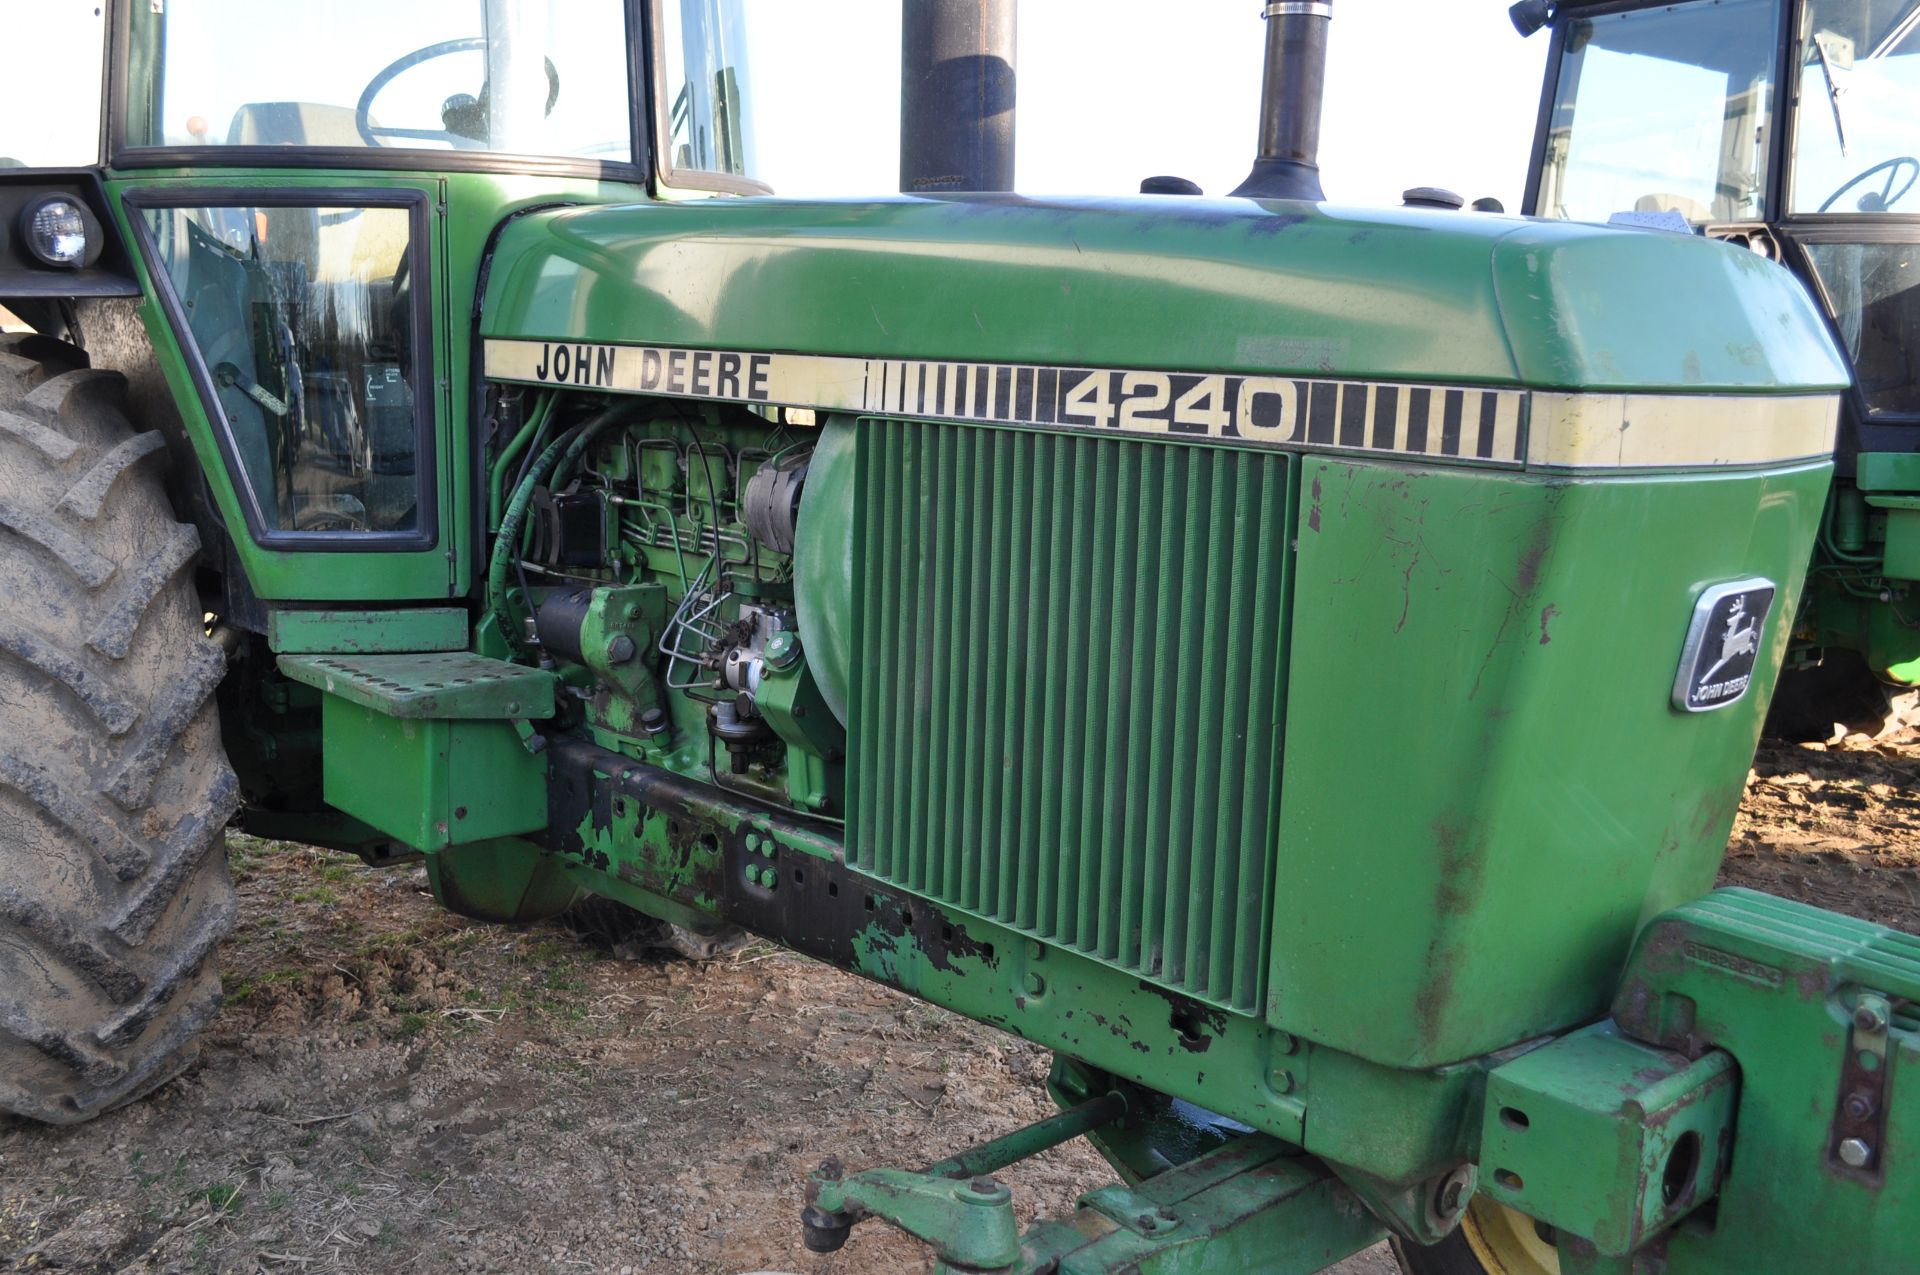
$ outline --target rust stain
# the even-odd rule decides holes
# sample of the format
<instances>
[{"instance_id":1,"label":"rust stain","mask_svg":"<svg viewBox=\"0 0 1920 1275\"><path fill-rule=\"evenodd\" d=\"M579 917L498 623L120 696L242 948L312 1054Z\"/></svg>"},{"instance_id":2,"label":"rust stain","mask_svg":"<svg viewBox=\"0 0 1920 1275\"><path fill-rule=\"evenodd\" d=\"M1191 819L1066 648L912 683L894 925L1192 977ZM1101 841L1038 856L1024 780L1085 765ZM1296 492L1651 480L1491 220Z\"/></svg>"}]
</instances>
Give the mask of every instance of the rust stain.
<instances>
[{"instance_id":1,"label":"rust stain","mask_svg":"<svg viewBox=\"0 0 1920 1275\"><path fill-rule=\"evenodd\" d=\"M1317 533L1321 530L1323 489L1320 476L1316 473L1313 479L1311 487L1311 505L1308 518L1309 529Z\"/></svg>"},{"instance_id":2,"label":"rust stain","mask_svg":"<svg viewBox=\"0 0 1920 1275\"><path fill-rule=\"evenodd\" d=\"M1475 908L1484 877L1483 838L1467 826L1441 817L1430 825L1439 853L1439 877L1435 892L1435 910L1442 917L1466 916ZM1423 1040L1432 1041L1441 1034L1454 994L1453 984L1456 960L1438 936L1428 947L1426 975L1414 1001L1414 1012Z\"/></svg>"},{"instance_id":3,"label":"rust stain","mask_svg":"<svg viewBox=\"0 0 1920 1275\"><path fill-rule=\"evenodd\" d=\"M1544 646L1552 643L1549 628L1550 622L1559 615L1559 609L1556 605L1550 604L1543 608L1540 614L1540 635L1539 644Z\"/></svg>"}]
</instances>

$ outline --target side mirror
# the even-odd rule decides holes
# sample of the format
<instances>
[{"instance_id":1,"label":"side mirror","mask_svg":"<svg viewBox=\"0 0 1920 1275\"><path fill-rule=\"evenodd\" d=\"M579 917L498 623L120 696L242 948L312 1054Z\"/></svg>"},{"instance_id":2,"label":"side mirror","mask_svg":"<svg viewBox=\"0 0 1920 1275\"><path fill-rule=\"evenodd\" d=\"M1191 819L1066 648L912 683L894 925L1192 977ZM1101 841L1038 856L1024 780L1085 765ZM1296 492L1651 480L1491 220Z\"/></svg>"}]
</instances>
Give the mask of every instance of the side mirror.
<instances>
[{"instance_id":1,"label":"side mirror","mask_svg":"<svg viewBox=\"0 0 1920 1275\"><path fill-rule=\"evenodd\" d=\"M1530 36L1547 24L1553 17L1553 0L1518 0L1509 7L1509 17L1518 33L1524 38Z\"/></svg>"}]
</instances>

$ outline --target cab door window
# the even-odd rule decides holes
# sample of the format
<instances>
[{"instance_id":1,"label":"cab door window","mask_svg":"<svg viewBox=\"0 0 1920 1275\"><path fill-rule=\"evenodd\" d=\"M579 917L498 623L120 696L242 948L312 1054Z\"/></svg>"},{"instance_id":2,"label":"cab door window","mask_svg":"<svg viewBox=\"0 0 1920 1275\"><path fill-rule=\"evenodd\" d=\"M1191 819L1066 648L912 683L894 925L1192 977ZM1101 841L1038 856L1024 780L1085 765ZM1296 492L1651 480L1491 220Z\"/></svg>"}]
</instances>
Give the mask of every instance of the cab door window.
<instances>
[{"instance_id":1,"label":"cab door window","mask_svg":"<svg viewBox=\"0 0 1920 1275\"><path fill-rule=\"evenodd\" d=\"M383 201L201 203L139 207L141 222L169 309L191 355L210 416L224 440L258 540L346 541L360 548L417 548L432 539L431 372L424 315L424 205L420 199L381 191Z\"/></svg>"}]
</instances>

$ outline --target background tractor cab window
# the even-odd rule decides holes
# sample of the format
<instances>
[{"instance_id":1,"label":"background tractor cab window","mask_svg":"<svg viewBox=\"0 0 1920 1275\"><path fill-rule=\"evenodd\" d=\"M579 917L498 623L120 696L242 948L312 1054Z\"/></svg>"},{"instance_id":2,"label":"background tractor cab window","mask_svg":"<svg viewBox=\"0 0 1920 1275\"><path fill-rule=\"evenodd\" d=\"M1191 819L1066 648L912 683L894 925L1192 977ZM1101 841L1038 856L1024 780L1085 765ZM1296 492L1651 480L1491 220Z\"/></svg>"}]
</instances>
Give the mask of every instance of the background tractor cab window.
<instances>
[{"instance_id":1,"label":"background tractor cab window","mask_svg":"<svg viewBox=\"0 0 1920 1275\"><path fill-rule=\"evenodd\" d=\"M386 0L336 0L324 5L261 4L254 0L170 0L163 5L134 5L127 141L134 147L288 146L496 152L629 163L634 159L626 6L619 0L468 1L410 6ZM261 57L261 49L286 50L286 56Z\"/></svg>"},{"instance_id":2,"label":"background tractor cab window","mask_svg":"<svg viewBox=\"0 0 1920 1275\"><path fill-rule=\"evenodd\" d=\"M1920 213L1920 199L1912 191L1920 172L1920 68L1920 5L1907 0L1810 0L1803 13L1804 30L1800 48L1800 112L1792 169L1791 211L1797 214Z\"/></svg>"},{"instance_id":3,"label":"background tractor cab window","mask_svg":"<svg viewBox=\"0 0 1920 1275\"><path fill-rule=\"evenodd\" d=\"M1764 219L1773 122L1774 75L1779 39L1776 0L1718 0L1577 19L1568 23L1538 205L1542 215L1602 223L1617 212L1677 213L1693 223Z\"/></svg>"},{"instance_id":4,"label":"background tractor cab window","mask_svg":"<svg viewBox=\"0 0 1920 1275\"><path fill-rule=\"evenodd\" d=\"M1910 0L1810 0L1803 11L1798 54L1800 97L1791 168L1791 210L1807 217L1801 235L1820 290L1854 365L1860 396L1870 421L1920 417L1920 373L1912 353L1920 348L1920 236L1888 219L1920 212L1920 72L1920 4Z\"/></svg>"}]
</instances>

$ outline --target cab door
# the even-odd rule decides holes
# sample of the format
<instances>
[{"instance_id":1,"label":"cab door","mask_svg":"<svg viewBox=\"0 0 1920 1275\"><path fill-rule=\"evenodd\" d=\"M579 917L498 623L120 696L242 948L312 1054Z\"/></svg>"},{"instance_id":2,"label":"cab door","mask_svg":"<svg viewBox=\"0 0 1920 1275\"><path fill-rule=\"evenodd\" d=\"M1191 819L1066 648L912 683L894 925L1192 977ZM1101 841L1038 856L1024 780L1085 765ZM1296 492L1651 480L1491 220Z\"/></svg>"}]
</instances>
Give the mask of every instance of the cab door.
<instances>
[{"instance_id":1,"label":"cab door","mask_svg":"<svg viewBox=\"0 0 1920 1275\"><path fill-rule=\"evenodd\" d=\"M447 597L457 586L456 536L446 512L454 508L445 326L441 181L356 176L350 185L306 177L295 184L221 186L158 179L115 185L152 300L149 327L233 544L255 592L264 600L393 601Z\"/></svg>"}]
</instances>

